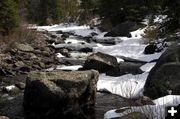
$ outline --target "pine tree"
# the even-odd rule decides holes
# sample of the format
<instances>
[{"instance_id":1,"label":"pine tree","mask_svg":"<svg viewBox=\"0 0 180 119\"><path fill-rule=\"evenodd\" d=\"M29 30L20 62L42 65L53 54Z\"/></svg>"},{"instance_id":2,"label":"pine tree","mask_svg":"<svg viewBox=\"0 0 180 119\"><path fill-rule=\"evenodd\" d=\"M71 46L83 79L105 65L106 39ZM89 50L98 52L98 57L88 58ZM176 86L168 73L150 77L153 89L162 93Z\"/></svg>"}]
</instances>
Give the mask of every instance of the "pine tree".
<instances>
[{"instance_id":1,"label":"pine tree","mask_svg":"<svg viewBox=\"0 0 180 119\"><path fill-rule=\"evenodd\" d=\"M80 4L82 11L80 20L82 21L80 22L88 22L94 15L94 13L97 7L97 1L99 0L81 0L81 4Z\"/></svg>"},{"instance_id":2,"label":"pine tree","mask_svg":"<svg viewBox=\"0 0 180 119\"><path fill-rule=\"evenodd\" d=\"M148 3L149 5L149 0L99 0L98 9L99 7L99 13L100 15L103 20L111 22L113 26L114 26L120 23L128 20L135 21L140 21L150 12L149 10Z\"/></svg>"},{"instance_id":3,"label":"pine tree","mask_svg":"<svg viewBox=\"0 0 180 119\"><path fill-rule=\"evenodd\" d=\"M167 15L168 15L168 19L171 19L166 23L167 25L167 29L171 30L175 30L180 28L180 1L178 0L170 1L172 0L164 0L164 11L167 11L163 13Z\"/></svg>"},{"instance_id":4,"label":"pine tree","mask_svg":"<svg viewBox=\"0 0 180 119\"><path fill-rule=\"evenodd\" d=\"M28 18L36 23L40 23L38 24L43 25L48 24L48 20L51 20L53 22L57 22L61 20L62 16L63 12L62 14L63 0L27 0L28 2L27 6L28 10L29 13Z\"/></svg>"},{"instance_id":5,"label":"pine tree","mask_svg":"<svg viewBox=\"0 0 180 119\"><path fill-rule=\"evenodd\" d=\"M27 0L26 9L27 7L28 13L28 17L27 17L29 21L30 23L30 21L33 22L39 22L40 14L41 14L40 11L40 0Z\"/></svg>"},{"instance_id":6,"label":"pine tree","mask_svg":"<svg viewBox=\"0 0 180 119\"><path fill-rule=\"evenodd\" d=\"M68 15L71 19L72 20L74 21L78 16L79 8L78 0L69 0L68 6L68 10L66 11L68 11Z\"/></svg>"},{"instance_id":7,"label":"pine tree","mask_svg":"<svg viewBox=\"0 0 180 119\"><path fill-rule=\"evenodd\" d=\"M14 0L1 0L0 3L0 34L5 35L7 35L13 32L18 27L19 23L18 16L18 12L17 5Z\"/></svg>"}]
</instances>

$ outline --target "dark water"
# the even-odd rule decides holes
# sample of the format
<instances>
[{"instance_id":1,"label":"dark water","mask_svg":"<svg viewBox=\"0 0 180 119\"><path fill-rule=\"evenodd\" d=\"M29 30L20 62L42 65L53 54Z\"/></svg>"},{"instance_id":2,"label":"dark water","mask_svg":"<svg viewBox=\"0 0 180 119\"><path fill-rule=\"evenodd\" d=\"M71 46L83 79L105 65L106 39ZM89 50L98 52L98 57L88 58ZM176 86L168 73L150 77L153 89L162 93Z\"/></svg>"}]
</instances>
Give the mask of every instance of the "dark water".
<instances>
[{"instance_id":1,"label":"dark water","mask_svg":"<svg viewBox=\"0 0 180 119\"><path fill-rule=\"evenodd\" d=\"M105 113L110 110L122 107L128 105L128 102L123 99L122 97L115 95L107 93L103 93L97 92L97 94L96 103L94 108L87 112L88 119L103 119ZM9 119L24 119L23 108L23 91L22 91L17 94L13 95L3 94L5 93L0 92L0 115L5 115L9 117L11 118ZM19 81L21 80L19 79L26 79L23 77L19 77L18 79L12 78L11 77L9 78L1 80L3 79L1 77L0 87L3 85L8 84L6 85L14 84ZM3 81L6 84L2 84ZM3 80L6 80L6 82L5 81ZM25 82L24 80L23 82ZM22 83L22 80L21 81Z\"/></svg>"},{"instance_id":2,"label":"dark water","mask_svg":"<svg viewBox=\"0 0 180 119\"><path fill-rule=\"evenodd\" d=\"M126 102L120 97L115 95L104 93L97 93L97 98L95 108L91 111L90 111L88 115L90 119L103 119L104 114L108 111L112 109L113 109L128 105L127 104L127 102ZM23 106L22 108L23 100L23 93L19 93L21 94L16 95L16 97L11 99L9 96L10 100L9 101L5 100L7 101L3 100L4 99L9 97L1 97L0 102L0 115L6 115L10 117L12 119L22 119L24 118L23 113Z\"/></svg>"},{"instance_id":3,"label":"dark water","mask_svg":"<svg viewBox=\"0 0 180 119\"><path fill-rule=\"evenodd\" d=\"M127 102L122 98L119 96L111 94L105 93L97 93L97 98L95 108L95 119L103 119L105 113L110 110L118 108L125 106L127 106L128 102Z\"/></svg>"}]
</instances>

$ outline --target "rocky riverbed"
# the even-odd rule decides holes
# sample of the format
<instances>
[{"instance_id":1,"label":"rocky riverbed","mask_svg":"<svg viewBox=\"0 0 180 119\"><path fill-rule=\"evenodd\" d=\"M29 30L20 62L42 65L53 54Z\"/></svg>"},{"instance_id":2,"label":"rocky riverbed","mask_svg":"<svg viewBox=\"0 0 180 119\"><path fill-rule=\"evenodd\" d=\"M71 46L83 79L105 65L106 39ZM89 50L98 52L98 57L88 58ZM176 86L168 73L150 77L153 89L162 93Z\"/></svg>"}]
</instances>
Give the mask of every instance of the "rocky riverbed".
<instances>
[{"instance_id":1,"label":"rocky riverbed","mask_svg":"<svg viewBox=\"0 0 180 119\"><path fill-rule=\"evenodd\" d=\"M166 73L166 65L178 69L179 65L174 67L176 60L171 60L167 54L169 50L172 57L180 55L175 51L178 51L179 45L174 49L167 50L163 55L163 52L168 48L161 42L156 44L156 46L151 47L152 45L143 44L143 39L140 34L144 33L142 28L134 32L127 31L128 36L127 37L113 36L104 37L107 32L102 32L96 28L90 28L86 26L66 26L58 25L60 26L40 27L32 27L37 30L36 38L28 42L17 42L7 49L0 53L0 107L0 115L6 116L12 119L37 119L45 118L47 119L70 116L76 119L103 119L106 112L113 109L120 109L117 113L123 112L120 108L132 106L155 105L154 101L147 97L156 98L155 99L169 94L163 91L172 89L173 93L179 95L178 84L171 83L170 87L177 86L173 88L168 88L164 90L164 83L158 83L163 85L162 89L158 89L154 81L158 74L154 73L157 69L161 75L161 70ZM143 96L144 87L145 86L147 96ZM163 65L164 68L159 71L158 66ZM153 88L154 93L150 91L152 87L153 85L156 89ZM176 74L173 79L175 79L180 75ZM148 76L148 85L145 83ZM159 45L163 47L159 51ZM145 117L141 113L139 117ZM160 57L159 63L156 63ZM169 73L168 75L172 75L174 73ZM112 31L107 34L114 33ZM164 78L160 79L164 82ZM167 63L174 63L172 64L165 64ZM150 78L149 73L152 74ZM130 34L132 35L128 38ZM62 110L58 112L57 110Z\"/></svg>"}]
</instances>

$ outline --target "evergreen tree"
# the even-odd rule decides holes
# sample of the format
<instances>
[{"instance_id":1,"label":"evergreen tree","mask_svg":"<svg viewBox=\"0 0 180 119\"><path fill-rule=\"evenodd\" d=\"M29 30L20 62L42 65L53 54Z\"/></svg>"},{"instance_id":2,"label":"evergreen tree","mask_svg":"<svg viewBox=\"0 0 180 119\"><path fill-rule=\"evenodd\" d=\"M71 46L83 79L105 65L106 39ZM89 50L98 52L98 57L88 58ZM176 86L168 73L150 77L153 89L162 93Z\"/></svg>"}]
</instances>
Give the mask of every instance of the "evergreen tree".
<instances>
[{"instance_id":1,"label":"evergreen tree","mask_svg":"<svg viewBox=\"0 0 180 119\"><path fill-rule=\"evenodd\" d=\"M68 11L68 15L70 18L70 19L74 21L74 19L75 21L78 16L79 10L79 5L78 0L69 0L68 6L68 10L66 11Z\"/></svg>"},{"instance_id":2,"label":"evergreen tree","mask_svg":"<svg viewBox=\"0 0 180 119\"><path fill-rule=\"evenodd\" d=\"M58 22L66 19L66 17L70 16L74 17L77 16L78 8L78 0L28 0L27 9L28 7L29 15L29 19L33 20L32 21L40 23L41 25L48 24L49 19L50 20L54 22L52 23L58 23Z\"/></svg>"},{"instance_id":3,"label":"evergreen tree","mask_svg":"<svg viewBox=\"0 0 180 119\"><path fill-rule=\"evenodd\" d=\"M31 21L35 22L39 22L41 12L40 14L40 0L27 0L26 9L27 7L28 13L28 20Z\"/></svg>"},{"instance_id":4,"label":"evergreen tree","mask_svg":"<svg viewBox=\"0 0 180 119\"><path fill-rule=\"evenodd\" d=\"M101 17L103 20L111 22L113 26L118 24L124 21L130 20L133 21L141 21L147 14L151 12L151 11L148 6L150 1L151 0L99 0L98 9L99 7L99 13Z\"/></svg>"},{"instance_id":5,"label":"evergreen tree","mask_svg":"<svg viewBox=\"0 0 180 119\"><path fill-rule=\"evenodd\" d=\"M14 0L1 0L0 3L0 34L5 35L7 35L13 32L17 28L19 24L18 19L18 12L17 5Z\"/></svg>"},{"instance_id":6,"label":"evergreen tree","mask_svg":"<svg viewBox=\"0 0 180 119\"><path fill-rule=\"evenodd\" d=\"M28 1L27 4L28 11L29 13L28 18L33 21L42 25L49 24L47 23L48 19L51 19L52 21L56 21L60 20L61 16L61 10L60 12L61 2L63 0L26 0Z\"/></svg>"},{"instance_id":7,"label":"evergreen tree","mask_svg":"<svg viewBox=\"0 0 180 119\"><path fill-rule=\"evenodd\" d=\"M163 7L163 11L165 11L164 14L167 15L168 15L168 17L169 21L167 23L166 21L167 30L168 28L170 32L170 30L175 30L180 28L180 1L178 0L172 0L174 1L168 0L164 0Z\"/></svg>"},{"instance_id":8,"label":"evergreen tree","mask_svg":"<svg viewBox=\"0 0 180 119\"><path fill-rule=\"evenodd\" d=\"M170 31L174 29L174 30L179 28L180 26L180 0L137 0L98 0L99 15L101 16L103 23L107 24L108 22L113 26L114 26L124 21L130 20L133 21L141 21L145 16L150 15L152 16L157 15L168 15L167 20L168 18L168 22L166 22L161 26L166 26L166 29Z\"/></svg>"},{"instance_id":9,"label":"evergreen tree","mask_svg":"<svg viewBox=\"0 0 180 119\"><path fill-rule=\"evenodd\" d=\"M94 13L98 11L96 11L97 7L97 1L99 0L81 0L81 4L80 4L82 12L81 15L81 19L80 17L81 22L88 22L91 18L92 20L92 17L96 14Z\"/></svg>"}]
</instances>

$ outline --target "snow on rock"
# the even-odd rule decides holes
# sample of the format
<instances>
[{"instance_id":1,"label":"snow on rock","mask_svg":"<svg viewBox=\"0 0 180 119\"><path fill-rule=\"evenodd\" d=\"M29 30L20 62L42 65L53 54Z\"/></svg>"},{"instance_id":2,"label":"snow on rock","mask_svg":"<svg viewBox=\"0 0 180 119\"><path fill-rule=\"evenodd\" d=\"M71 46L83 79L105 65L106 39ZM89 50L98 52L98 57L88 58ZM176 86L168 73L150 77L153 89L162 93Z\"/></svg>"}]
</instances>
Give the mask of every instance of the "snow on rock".
<instances>
[{"instance_id":1,"label":"snow on rock","mask_svg":"<svg viewBox=\"0 0 180 119\"><path fill-rule=\"evenodd\" d=\"M104 35L108 32L104 32L102 33L101 33L96 36L93 37L96 39L100 39L107 38L109 37L104 37Z\"/></svg>"},{"instance_id":2,"label":"snow on rock","mask_svg":"<svg viewBox=\"0 0 180 119\"><path fill-rule=\"evenodd\" d=\"M66 38L65 43L70 44L83 44L81 45L86 44L90 44L94 47L102 47L103 45L99 43L95 43L95 42L88 43L85 41L81 39L79 39L76 37L69 37L71 38Z\"/></svg>"},{"instance_id":3,"label":"snow on rock","mask_svg":"<svg viewBox=\"0 0 180 119\"><path fill-rule=\"evenodd\" d=\"M121 58L116 58L118 63L123 62L125 61Z\"/></svg>"},{"instance_id":4,"label":"snow on rock","mask_svg":"<svg viewBox=\"0 0 180 119\"><path fill-rule=\"evenodd\" d=\"M57 25L56 23L55 25L49 26L38 26L30 27L30 29L33 28L33 29L37 29L37 31L48 31L50 29L55 28L61 25L62 26L61 24Z\"/></svg>"},{"instance_id":5,"label":"snow on rock","mask_svg":"<svg viewBox=\"0 0 180 119\"><path fill-rule=\"evenodd\" d=\"M96 33L97 34L101 33L100 30L96 29L98 28L91 29L90 26L84 25L80 26L74 23L69 24L65 24L61 23L63 24L58 24L50 26L39 26L33 27L31 28L35 28L39 31L46 31L53 32L58 31L67 32L71 32L75 34L76 35L84 37L89 36L91 36L92 33Z\"/></svg>"},{"instance_id":6,"label":"snow on rock","mask_svg":"<svg viewBox=\"0 0 180 119\"><path fill-rule=\"evenodd\" d=\"M156 15L154 19L155 24L156 23L160 23L164 22L167 18L167 15Z\"/></svg>"},{"instance_id":7,"label":"snow on rock","mask_svg":"<svg viewBox=\"0 0 180 119\"><path fill-rule=\"evenodd\" d=\"M155 66L156 62L151 62L153 63L147 63L139 68L141 69L141 70L145 72L150 72L153 67Z\"/></svg>"},{"instance_id":8,"label":"snow on rock","mask_svg":"<svg viewBox=\"0 0 180 119\"><path fill-rule=\"evenodd\" d=\"M79 69L79 68L83 68L82 67L81 65L74 65L72 66L57 66L56 69L66 70L70 70L75 71Z\"/></svg>"},{"instance_id":9,"label":"snow on rock","mask_svg":"<svg viewBox=\"0 0 180 119\"><path fill-rule=\"evenodd\" d=\"M135 31L130 32L132 38L142 38L142 37L144 34L145 28L141 29L143 28L141 28Z\"/></svg>"},{"instance_id":10,"label":"snow on rock","mask_svg":"<svg viewBox=\"0 0 180 119\"><path fill-rule=\"evenodd\" d=\"M76 52L72 52L71 51L70 56L74 58L78 59L82 58L80 59L85 59L90 55L93 53L88 53Z\"/></svg>"},{"instance_id":11,"label":"snow on rock","mask_svg":"<svg viewBox=\"0 0 180 119\"><path fill-rule=\"evenodd\" d=\"M75 35L82 36L82 37L91 36L92 33L100 34L101 33L98 29L94 28L96 29L92 29L88 28L90 29L84 29L76 30L74 31Z\"/></svg>"},{"instance_id":12,"label":"snow on rock","mask_svg":"<svg viewBox=\"0 0 180 119\"><path fill-rule=\"evenodd\" d=\"M156 105L160 105L171 106L178 106L176 105L180 104L180 94L179 96L175 95L167 95L167 96L156 99L153 101Z\"/></svg>"},{"instance_id":13,"label":"snow on rock","mask_svg":"<svg viewBox=\"0 0 180 119\"><path fill-rule=\"evenodd\" d=\"M83 42L79 42L81 43L75 43L65 44L67 43L59 44L56 45L54 44L51 45L55 48L65 48L73 50L80 50L84 48L88 48L92 49L94 47L98 47L94 44L91 44Z\"/></svg>"},{"instance_id":14,"label":"snow on rock","mask_svg":"<svg viewBox=\"0 0 180 119\"><path fill-rule=\"evenodd\" d=\"M77 69L84 67L81 65L76 65L70 66L62 65L58 65L55 67L49 68L44 71L48 71L59 70L65 70L74 71L79 70Z\"/></svg>"},{"instance_id":15,"label":"snow on rock","mask_svg":"<svg viewBox=\"0 0 180 119\"><path fill-rule=\"evenodd\" d=\"M180 96L176 95L167 95L169 96L162 97L153 101L155 104L156 105L151 105L139 106L135 106L120 108L122 109L126 109L125 111L121 113L117 113L116 110L118 109L114 109L109 111L104 114L104 119L109 119L113 118L120 117L124 116L132 112L139 112L143 113L148 117L151 119L164 119L165 117L165 107L170 106L176 106L180 104Z\"/></svg>"},{"instance_id":16,"label":"snow on rock","mask_svg":"<svg viewBox=\"0 0 180 119\"><path fill-rule=\"evenodd\" d=\"M15 89L16 87L13 85L8 86L4 87L4 90L7 92L9 92Z\"/></svg>"},{"instance_id":17,"label":"snow on rock","mask_svg":"<svg viewBox=\"0 0 180 119\"><path fill-rule=\"evenodd\" d=\"M99 33L98 35L93 37L94 40L99 43L104 43L111 44L109 43L114 44L115 43L116 44L121 42L121 38L119 37L104 37L104 35L108 32L102 32L104 33Z\"/></svg>"},{"instance_id":18,"label":"snow on rock","mask_svg":"<svg viewBox=\"0 0 180 119\"><path fill-rule=\"evenodd\" d=\"M65 38L67 39L63 42L68 43L87 43L85 41L74 38Z\"/></svg>"},{"instance_id":19,"label":"snow on rock","mask_svg":"<svg viewBox=\"0 0 180 119\"><path fill-rule=\"evenodd\" d=\"M94 52L100 52L114 56L120 56L120 57L122 56L131 58L136 59L142 61L144 61L149 62L159 58L161 56L162 52L152 54L148 55L145 55L143 52L146 46L145 44L142 44L142 40L138 38L130 38L122 37L123 42L112 46L95 47L93 48Z\"/></svg>"},{"instance_id":20,"label":"snow on rock","mask_svg":"<svg viewBox=\"0 0 180 119\"><path fill-rule=\"evenodd\" d=\"M135 31L130 32L131 36L131 38L123 37L104 37L104 36L107 32L100 33L96 36L93 37L96 41L101 43L110 42L109 40L114 40L116 44L119 43L121 43L122 40L135 38L135 39L139 38L137 39L141 39L143 34L144 34L144 32L145 28L141 29L139 29Z\"/></svg>"},{"instance_id":21,"label":"snow on rock","mask_svg":"<svg viewBox=\"0 0 180 119\"><path fill-rule=\"evenodd\" d=\"M65 24L61 23L63 24L58 24L50 26L38 26L35 28L39 31L44 31L42 30L51 31L60 31L67 32L77 30L79 30L84 29L82 30L86 29L90 29L90 27L88 26L83 25L85 26L79 26L75 24Z\"/></svg>"},{"instance_id":22,"label":"snow on rock","mask_svg":"<svg viewBox=\"0 0 180 119\"><path fill-rule=\"evenodd\" d=\"M113 77L104 75L106 74L102 74L99 76L99 80L97 84L97 89L100 90L106 90L114 94L120 95L127 98L137 98L143 95L144 86L148 75L148 73L144 73L139 75L135 75L129 74L118 77Z\"/></svg>"},{"instance_id":23,"label":"snow on rock","mask_svg":"<svg viewBox=\"0 0 180 119\"><path fill-rule=\"evenodd\" d=\"M73 50L80 50L84 48L94 49L92 48L95 47L103 47L103 45L98 43L93 42L91 43L87 43L86 41L79 39L76 37L69 37L71 38L67 38L65 41L65 43L58 44L54 44L53 42L52 46L56 48L65 48Z\"/></svg>"},{"instance_id":24,"label":"snow on rock","mask_svg":"<svg viewBox=\"0 0 180 119\"><path fill-rule=\"evenodd\" d=\"M60 53L56 53L56 57L59 58L66 57L64 56Z\"/></svg>"}]
</instances>

